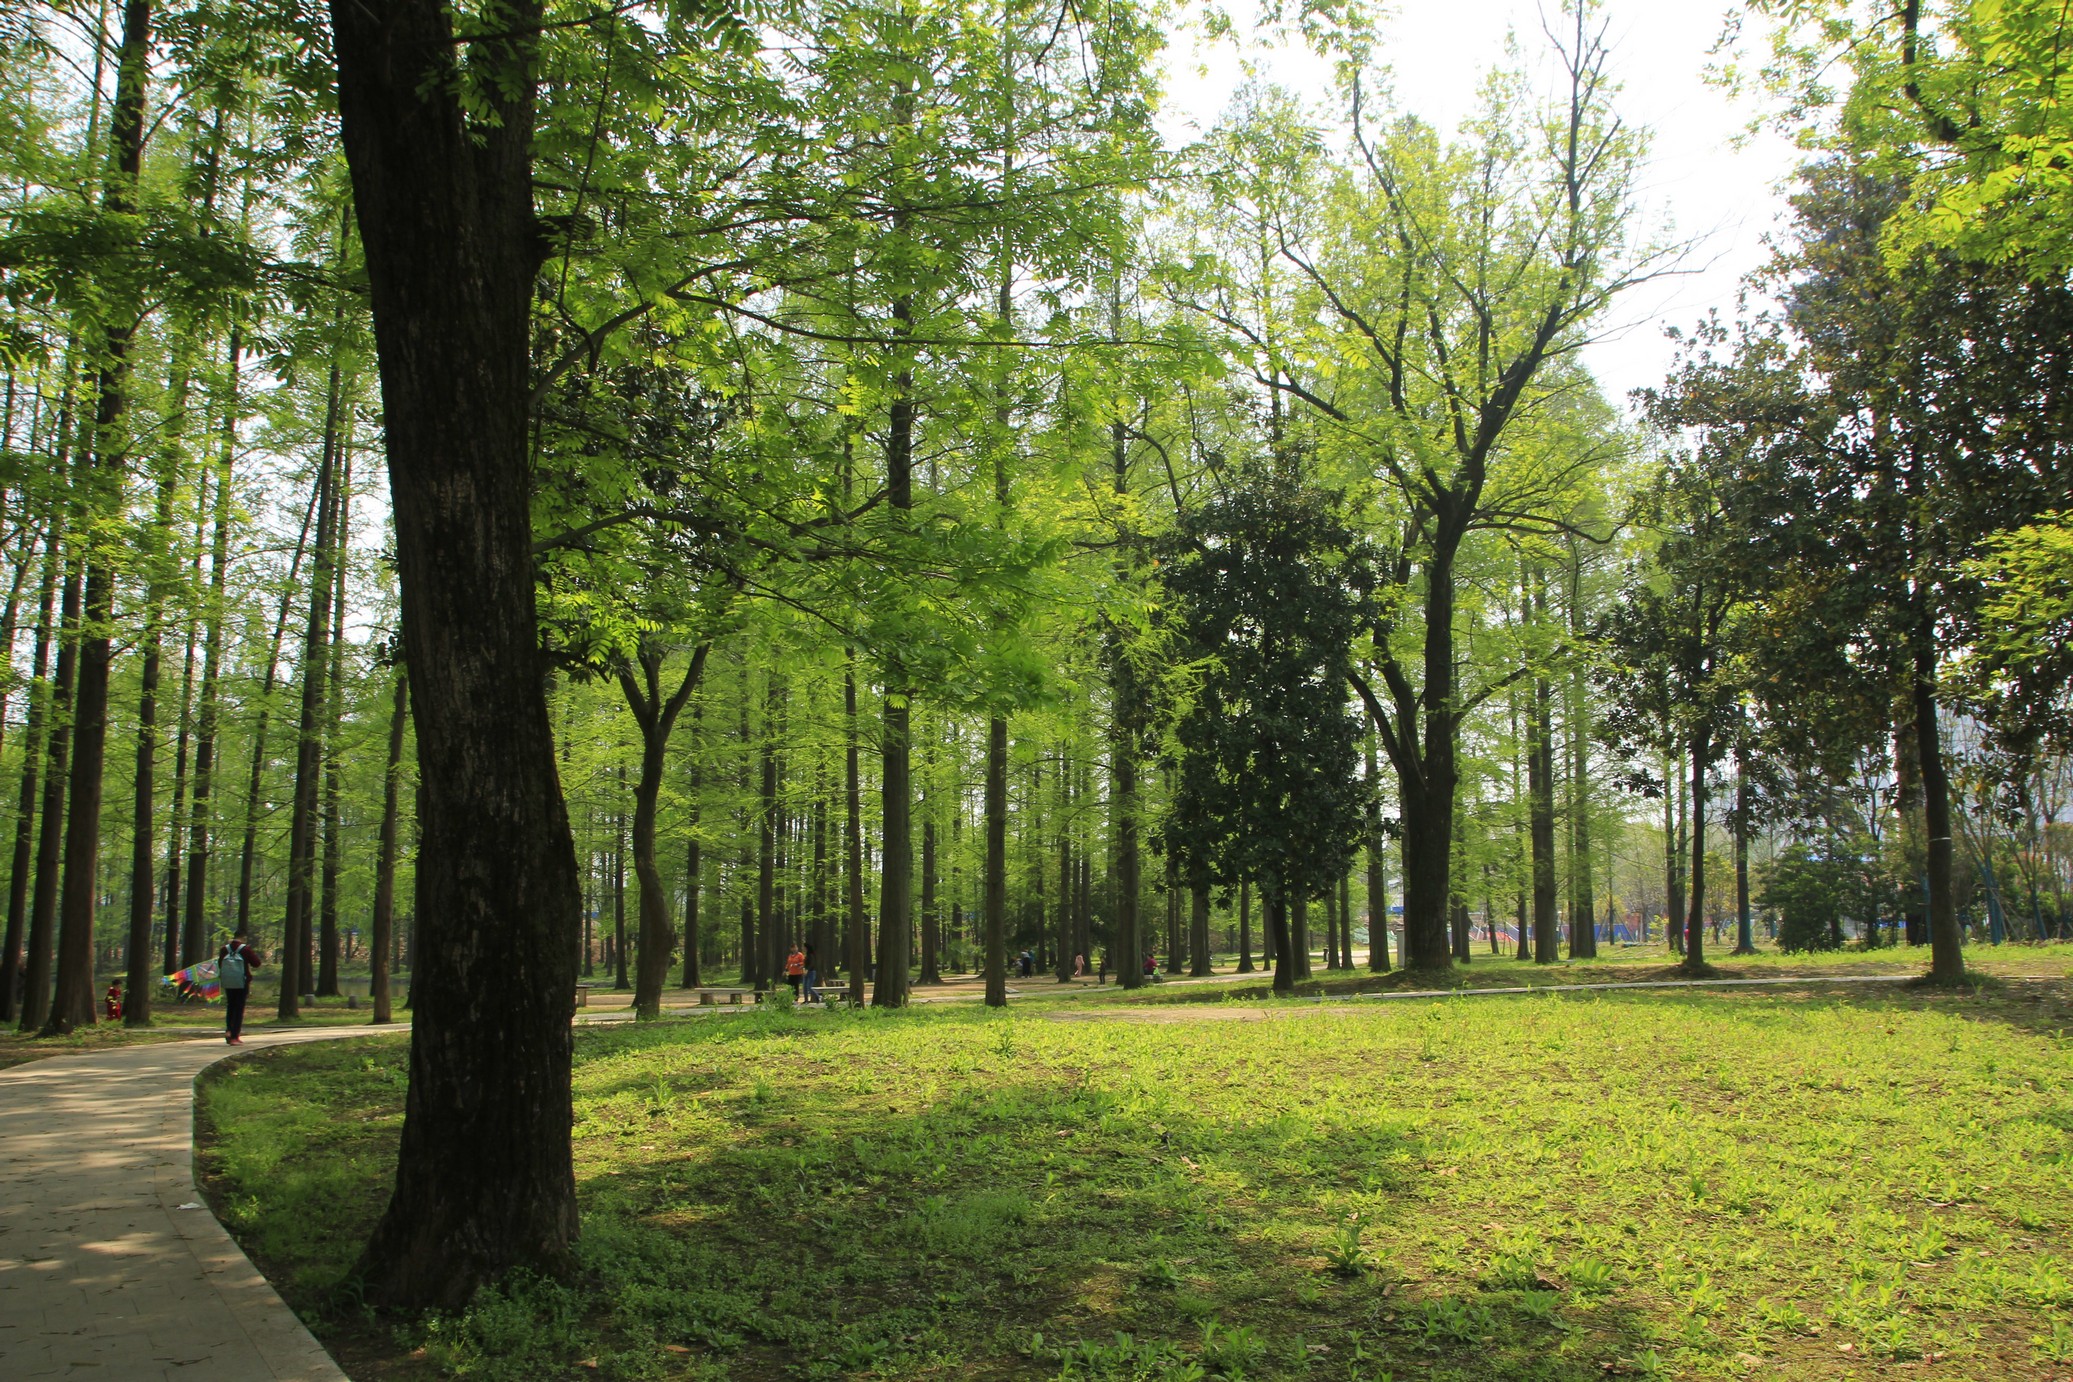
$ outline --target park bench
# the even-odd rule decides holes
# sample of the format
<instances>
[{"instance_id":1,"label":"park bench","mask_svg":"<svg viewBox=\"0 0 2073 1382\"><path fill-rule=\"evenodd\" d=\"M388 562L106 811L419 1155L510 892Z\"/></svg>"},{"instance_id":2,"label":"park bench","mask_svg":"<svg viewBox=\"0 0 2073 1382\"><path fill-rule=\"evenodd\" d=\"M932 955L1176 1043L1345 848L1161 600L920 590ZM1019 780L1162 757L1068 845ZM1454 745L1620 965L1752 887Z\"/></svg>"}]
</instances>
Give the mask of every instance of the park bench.
<instances>
[{"instance_id":1,"label":"park bench","mask_svg":"<svg viewBox=\"0 0 2073 1382\"><path fill-rule=\"evenodd\" d=\"M721 995L725 996L728 1006L741 1006L741 990L721 990L699 989L698 994L698 1003L701 1007L719 1005Z\"/></svg>"}]
</instances>

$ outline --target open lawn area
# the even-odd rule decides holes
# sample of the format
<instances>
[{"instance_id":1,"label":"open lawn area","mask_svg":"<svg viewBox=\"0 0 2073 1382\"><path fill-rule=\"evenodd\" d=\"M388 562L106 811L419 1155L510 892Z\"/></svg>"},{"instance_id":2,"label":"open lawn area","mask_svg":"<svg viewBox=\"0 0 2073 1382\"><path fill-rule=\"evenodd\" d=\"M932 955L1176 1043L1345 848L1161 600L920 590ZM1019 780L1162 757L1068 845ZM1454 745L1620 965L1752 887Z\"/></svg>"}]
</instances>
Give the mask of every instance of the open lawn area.
<instances>
[{"instance_id":1,"label":"open lawn area","mask_svg":"<svg viewBox=\"0 0 2073 1382\"><path fill-rule=\"evenodd\" d=\"M202 1171L219 1214L355 1378L594 1378L1579 1379L1612 1376L1997 1379L2073 1377L2073 1057L2060 1034L2073 994L2064 981L2016 981L1957 996L1893 989L1682 991L1341 1003L923 1008L895 1014L751 1012L577 1031L575 1151L584 1213L580 1280L521 1283L456 1318L372 1320L338 1287L387 1192L404 1094L404 1042L392 1037L271 1051L214 1068L201 1096Z\"/></svg>"}]
</instances>

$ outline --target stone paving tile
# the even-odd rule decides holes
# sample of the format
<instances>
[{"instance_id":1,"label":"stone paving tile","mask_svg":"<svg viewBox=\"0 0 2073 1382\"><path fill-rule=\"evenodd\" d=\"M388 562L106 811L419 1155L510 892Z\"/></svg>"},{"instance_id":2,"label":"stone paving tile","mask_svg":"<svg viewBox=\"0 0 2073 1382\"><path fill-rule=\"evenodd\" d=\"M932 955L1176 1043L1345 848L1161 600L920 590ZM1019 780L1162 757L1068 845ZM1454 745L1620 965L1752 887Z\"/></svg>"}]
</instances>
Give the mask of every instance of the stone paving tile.
<instances>
[{"instance_id":1,"label":"stone paving tile","mask_svg":"<svg viewBox=\"0 0 2073 1382\"><path fill-rule=\"evenodd\" d=\"M344 1375L209 1213L201 1204L191 1171L193 1080L205 1066L231 1053L218 1038L134 1046L40 1060L0 1071L0 1379L90 1378L113 1382L196 1382L346 1382ZM248 1036L246 1048L368 1034L363 1027Z\"/></svg>"}]
</instances>

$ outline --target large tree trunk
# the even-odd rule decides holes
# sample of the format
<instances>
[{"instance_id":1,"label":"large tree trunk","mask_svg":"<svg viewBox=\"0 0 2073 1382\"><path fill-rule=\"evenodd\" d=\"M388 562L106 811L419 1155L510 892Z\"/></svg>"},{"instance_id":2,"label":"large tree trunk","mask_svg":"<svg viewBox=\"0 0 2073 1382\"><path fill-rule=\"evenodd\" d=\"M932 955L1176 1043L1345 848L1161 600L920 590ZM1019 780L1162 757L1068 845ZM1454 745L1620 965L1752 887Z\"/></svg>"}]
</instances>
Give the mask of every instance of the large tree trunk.
<instances>
[{"instance_id":1,"label":"large tree trunk","mask_svg":"<svg viewBox=\"0 0 2073 1382\"><path fill-rule=\"evenodd\" d=\"M373 1024L388 1024L391 1020L390 962L394 925L394 885L397 853L404 737L409 715L409 681L406 669L397 669L384 777L383 813L379 837L372 918L370 928L370 996Z\"/></svg>"},{"instance_id":2,"label":"large tree trunk","mask_svg":"<svg viewBox=\"0 0 2073 1382\"><path fill-rule=\"evenodd\" d=\"M539 0L514 0L497 11L503 33L464 46L479 81L460 82L451 7L439 0L336 0L332 12L343 136L366 256L387 434L405 655L417 725L420 803L409 1082L394 1194L356 1270L371 1304L459 1309L482 1283L517 1267L564 1273L578 1225L571 1152L571 1046L579 877L555 759L536 624L529 507L528 350L532 284L540 244L532 204L533 49L541 14ZM464 101L488 105L490 119L470 120Z\"/></svg>"}]
</instances>

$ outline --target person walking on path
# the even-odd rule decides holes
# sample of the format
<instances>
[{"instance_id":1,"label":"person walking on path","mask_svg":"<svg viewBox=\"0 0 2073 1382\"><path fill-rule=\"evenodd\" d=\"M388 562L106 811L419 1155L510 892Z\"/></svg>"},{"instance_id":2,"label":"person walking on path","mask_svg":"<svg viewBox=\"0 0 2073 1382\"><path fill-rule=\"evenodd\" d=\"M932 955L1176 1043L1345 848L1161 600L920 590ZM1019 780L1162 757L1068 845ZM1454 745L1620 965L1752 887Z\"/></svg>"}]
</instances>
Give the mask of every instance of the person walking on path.
<instances>
[{"instance_id":1,"label":"person walking on path","mask_svg":"<svg viewBox=\"0 0 2073 1382\"><path fill-rule=\"evenodd\" d=\"M252 973L260 966L260 957L246 939L246 930L241 930L226 943L218 957L218 979L224 993L226 1005L226 1039L228 1044L242 1045L241 1033Z\"/></svg>"},{"instance_id":2,"label":"person walking on path","mask_svg":"<svg viewBox=\"0 0 2073 1382\"><path fill-rule=\"evenodd\" d=\"M817 986L819 979L816 948L810 943L805 948L805 968L802 998L808 1003L816 1003L821 1001Z\"/></svg>"},{"instance_id":3,"label":"person walking on path","mask_svg":"<svg viewBox=\"0 0 2073 1382\"><path fill-rule=\"evenodd\" d=\"M800 992L806 972L806 962L804 952L795 944L787 957L785 969L786 979L793 991L795 1002L800 996Z\"/></svg>"}]
</instances>

